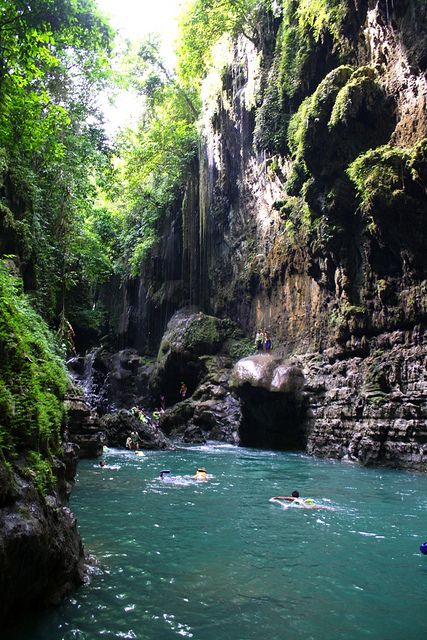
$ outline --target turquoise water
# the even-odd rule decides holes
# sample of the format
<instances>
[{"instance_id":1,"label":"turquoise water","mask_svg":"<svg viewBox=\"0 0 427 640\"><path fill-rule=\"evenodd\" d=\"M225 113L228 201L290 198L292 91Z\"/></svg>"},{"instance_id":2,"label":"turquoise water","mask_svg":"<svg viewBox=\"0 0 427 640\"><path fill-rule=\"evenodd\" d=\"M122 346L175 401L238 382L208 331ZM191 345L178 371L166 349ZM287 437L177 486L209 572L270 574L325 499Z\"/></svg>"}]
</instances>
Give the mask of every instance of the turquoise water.
<instances>
[{"instance_id":1,"label":"turquoise water","mask_svg":"<svg viewBox=\"0 0 427 640\"><path fill-rule=\"evenodd\" d=\"M41 640L110 638L224 640L356 640L370 638L377 640L421 640L427 637L427 617L425 601L427 590L427 557L419 554L419 544L427 539L427 476L361 467L349 464L317 460L297 454L267 452L223 446L209 446L166 452L150 452L142 459L129 452L110 450L106 455L107 467L101 469L92 461L81 461L71 506L76 514L87 551L95 555L100 565L92 569L90 581L61 606L31 620L30 626L13 631L13 640ZM335 510L286 509L268 501L274 494L287 494L294 489ZM211 477L207 483L197 483L185 477L180 484L163 483L156 477L164 467L184 476L191 474L198 465L205 465Z\"/></svg>"}]
</instances>

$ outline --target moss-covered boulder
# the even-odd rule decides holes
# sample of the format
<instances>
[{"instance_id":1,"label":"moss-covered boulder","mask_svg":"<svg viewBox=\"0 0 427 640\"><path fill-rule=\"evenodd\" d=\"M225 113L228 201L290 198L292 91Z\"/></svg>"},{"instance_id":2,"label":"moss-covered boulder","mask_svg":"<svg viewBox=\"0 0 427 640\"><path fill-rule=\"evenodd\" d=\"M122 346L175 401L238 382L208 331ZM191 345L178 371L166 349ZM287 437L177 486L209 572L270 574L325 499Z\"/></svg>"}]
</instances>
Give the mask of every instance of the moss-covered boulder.
<instances>
[{"instance_id":1,"label":"moss-covered boulder","mask_svg":"<svg viewBox=\"0 0 427 640\"><path fill-rule=\"evenodd\" d=\"M236 324L227 319L221 319L203 313L193 308L186 308L177 312L171 319L161 342L155 367L151 377L151 389L154 397L165 396L167 405L169 405L183 398L179 395L182 382L187 386L187 396L191 396L194 391L207 372L202 356L229 352L238 346L243 336Z\"/></svg>"},{"instance_id":2,"label":"moss-covered boulder","mask_svg":"<svg viewBox=\"0 0 427 640\"><path fill-rule=\"evenodd\" d=\"M389 275L400 278L405 272L425 278L425 248L427 240L427 201L425 196L427 185L427 139L423 139L411 149L405 149L390 145L383 145L360 155L349 167L348 174L355 188L359 207L362 213L366 235L370 235L373 246L372 265L375 271L384 278Z\"/></svg>"},{"instance_id":3,"label":"moss-covered boulder","mask_svg":"<svg viewBox=\"0 0 427 640\"><path fill-rule=\"evenodd\" d=\"M297 167L304 166L313 176L328 177L342 170L363 151L377 146L388 140L395 124L393 102L386 94L379 83L375 70L371 67L362 67L355 70L346 64L334 70L325 77L311 96L306 98L290 122L288 133L288 144L297 164L295 171L302 171Z\"/></svg>"}]
</instances>

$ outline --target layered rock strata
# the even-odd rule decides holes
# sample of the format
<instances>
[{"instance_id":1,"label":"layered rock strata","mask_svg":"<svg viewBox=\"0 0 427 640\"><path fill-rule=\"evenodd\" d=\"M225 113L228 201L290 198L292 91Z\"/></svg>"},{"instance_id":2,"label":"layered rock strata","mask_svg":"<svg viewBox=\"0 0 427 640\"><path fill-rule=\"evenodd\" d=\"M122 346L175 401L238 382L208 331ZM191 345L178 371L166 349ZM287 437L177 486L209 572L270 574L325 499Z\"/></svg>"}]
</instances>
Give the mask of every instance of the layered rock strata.
<instances>
[{"instance_id":1,"label":"layered rock strata","mask_svg":"<svg viewBox=\"0 0 427 640\"><path fill-rule=\"evenodd\" d=\"M375 464L423 471L427 471L427 360L426 337L419 326L411 331L401 331L380 335L371 342L371 353L365 357L349 354L312 355L300 359L306 377L308 452L322 457L343 458L366 464Z\"/></svg>"}]
</instances>

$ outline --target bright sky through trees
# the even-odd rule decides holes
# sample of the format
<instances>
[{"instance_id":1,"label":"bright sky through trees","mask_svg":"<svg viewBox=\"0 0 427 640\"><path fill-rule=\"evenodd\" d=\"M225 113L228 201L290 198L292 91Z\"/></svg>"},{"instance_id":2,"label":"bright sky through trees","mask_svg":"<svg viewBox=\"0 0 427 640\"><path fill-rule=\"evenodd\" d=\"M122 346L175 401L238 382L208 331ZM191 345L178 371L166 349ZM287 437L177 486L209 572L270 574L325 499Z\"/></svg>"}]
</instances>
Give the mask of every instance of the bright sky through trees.
<instances>
[{"instance_id":1,"label":"bright sky through trees","mask_svg":"<svg viewBox=\"0 0 427 640\"><path fill-rule=\"evenodd\" d=\"M142 40L148 33L156 33L160 35L162 42L162 55L168 67L172 67L174 63L173 47L177 34L177 19L183 0L96 0L101 12L108 17L113 28L119 31L120 36L133 42ZM115 106L108 105L105 100L104 111L107 122L107 131L113 133L120 127L129 123L135 122L140 111L136 97L130 92L119 94L115 101Z\"/></svg>"}]
</instances>

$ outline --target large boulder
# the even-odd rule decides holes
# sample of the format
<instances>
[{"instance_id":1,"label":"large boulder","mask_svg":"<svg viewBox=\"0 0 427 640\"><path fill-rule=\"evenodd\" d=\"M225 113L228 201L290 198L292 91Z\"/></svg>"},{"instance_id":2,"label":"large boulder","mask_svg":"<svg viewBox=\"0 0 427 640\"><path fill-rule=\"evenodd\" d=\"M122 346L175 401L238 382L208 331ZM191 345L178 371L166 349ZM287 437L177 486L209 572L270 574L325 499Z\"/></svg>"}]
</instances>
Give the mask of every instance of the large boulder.
<instances>
[{"instance_id":1,"label":"large boulder","mask_svg":"<svg viewBox=\"0 0 427 640\"><path fill-rule=\"evenodd\" d=\"M109 446L124 447L128 436L133 432L137 432L142 443L140 449L171 449L173 446L168 439L160 429L150 422L144 423L136 416L131 412L123 409L115 413L104 415L101 419L101 424L106 436L106 442Z\"/></svg>"},{"instance_id":2,"label":"large boulder","mask_svg":"<svg viewBox=\"0 0 427 640\"><path fill-rule=\"evenodd\" d=\"M228 353L232 342L242 337L241 330L230 319L220 319L203 313L192 307L179 310L170 320L160 345L156 364L151 377L150 386L154 397L165 396L167 405L171 405L182 399L179 394L181 382L186 382L188 397L192 394L209 372L206 366L204 356L213 356Z\"/></svg>"},{"instance_id":3,"label":"large boulder","mask_svg":"<svg viewBox=\"0 0 427 640\"><path fill-rule=\"evenodd\" d=\"M36 473L25 457L16 461L13 466L0 462L0 615L3 625L31 609L59 603L62 597L82 584L84 575L84 553L75 518L66 505L73 480L77 457L72 446L64 444L65 454L63 458L54 460L53 470L56 475L56 486L42 492L36 488Z\"/></svg>"},{"instance_id":4,"label":"large boulder","mask_svg":"<svg viewBox=\"0 0 427 640\"><path fill-rule=\"evenodd\" d=\"M238 361L233 370L233 384L236 388L241 387L246 384L255 387L262 388L273 393L299 393L302 389L304 385L304 376L302 370L298 367L288 362L284 362L281 358L265 353L261 353L246 357Z\"/></svg>"}]
</instances>

